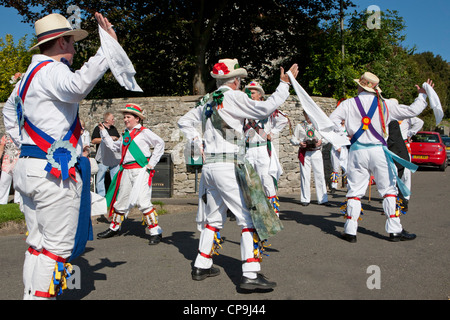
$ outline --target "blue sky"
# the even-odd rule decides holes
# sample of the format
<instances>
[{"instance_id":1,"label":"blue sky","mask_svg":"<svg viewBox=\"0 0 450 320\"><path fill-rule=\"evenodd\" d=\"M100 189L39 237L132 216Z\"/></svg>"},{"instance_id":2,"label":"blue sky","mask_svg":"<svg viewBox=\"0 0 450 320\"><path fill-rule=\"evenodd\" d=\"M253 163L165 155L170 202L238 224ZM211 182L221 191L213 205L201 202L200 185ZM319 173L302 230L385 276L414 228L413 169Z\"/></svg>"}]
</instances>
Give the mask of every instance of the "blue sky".
<instances>
[{"instance_id":1,"label":"blue sky","mask_svg":"<svg viewBox=\"0 0 450 320\"><path fill-rule=\"evenodd\" d=\"M388 9L398 11L400 16L404 19L407 27L405 33L406 39L403 45L411 49L415 45L418 53L426 51L430 51L437 55L439 54L445 61L450 62L450 1L448 0L376 0L353 0L357 6L356 10L361 11L366 9L371 5L377 5L382 11ZM0 37L4 38L6 34L12 34L16 42L27 33L30 40L34 34L34 28L21 22L21 17L17 14L15 9L0 7Z\"/></svg>"}]
</instances>

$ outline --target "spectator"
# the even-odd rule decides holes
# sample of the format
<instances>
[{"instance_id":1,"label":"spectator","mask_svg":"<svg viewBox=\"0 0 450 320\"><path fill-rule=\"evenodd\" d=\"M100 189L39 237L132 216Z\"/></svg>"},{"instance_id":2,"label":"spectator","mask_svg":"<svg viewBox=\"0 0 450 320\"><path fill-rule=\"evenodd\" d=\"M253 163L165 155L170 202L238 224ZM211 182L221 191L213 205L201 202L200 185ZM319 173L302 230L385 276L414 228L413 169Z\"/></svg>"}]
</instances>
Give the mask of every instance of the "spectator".
<instances>
[{"instance_id":1,"label":"spectator","mask_svg":"<svg viewBox=\"0 0 450 320\"><path fill-rule=\"evenodd\" d=\"M7 204L10 192L12 177L13 170L18 159L20 154L20 151L14 143L8 133L1 138L0 147L0 153L2 156L1 166L0 187L0 204Z\"/></svg>"},{"instance_id":2,"label":"spectator","mask_svg":"<svg viewBox=\"0 0 450 320\"><path fill-rule=\"evenodd\" d=\"M100 195L104 197L106 195L105 178L106 173L109 169L111 179L112 181L119 169L120 155L119 153L115 153L106 147L100 136L100 129L97 125L93 131L91 143L97 145L97 151L95 159L97 160L99 169L98 170L96 182L96 192ZM117 141L120 137L119 133L114 125L115 121L113 113L106 112L103 117L103 125L113 140L113 141Z\"/></svg>"}]
</instances>

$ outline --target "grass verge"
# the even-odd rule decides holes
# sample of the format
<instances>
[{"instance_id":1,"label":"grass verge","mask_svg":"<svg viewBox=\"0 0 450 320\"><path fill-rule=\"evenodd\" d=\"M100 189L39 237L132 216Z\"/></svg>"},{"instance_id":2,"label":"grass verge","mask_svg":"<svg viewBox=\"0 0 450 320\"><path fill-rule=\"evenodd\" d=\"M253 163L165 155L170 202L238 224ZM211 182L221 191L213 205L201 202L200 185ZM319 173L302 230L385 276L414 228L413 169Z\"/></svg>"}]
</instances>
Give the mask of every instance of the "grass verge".
<instances>
[{"instance_id":1,"label":"grass verge","mask_svg":"<svg viewBox=\"0 0 450 320\"><path fill-rule=\"evenodd\" d=\"M13 221L18 222L24 221L25 219L23 213L19 210L19 205L14 203L9 203L11 204L0 205L0 227L5 223Z\"/></svg>"}]
</instances>

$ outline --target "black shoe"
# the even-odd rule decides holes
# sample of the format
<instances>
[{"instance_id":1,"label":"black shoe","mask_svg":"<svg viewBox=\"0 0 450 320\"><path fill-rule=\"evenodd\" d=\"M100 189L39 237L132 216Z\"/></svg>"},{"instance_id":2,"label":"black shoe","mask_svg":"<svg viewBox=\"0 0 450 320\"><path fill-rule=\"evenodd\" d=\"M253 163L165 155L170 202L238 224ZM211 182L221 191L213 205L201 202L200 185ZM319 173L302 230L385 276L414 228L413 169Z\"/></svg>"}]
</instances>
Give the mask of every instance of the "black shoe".
<instances>
[{"instance_id":1,"label":"black shoe","mask_svg":"<svg viewBox=\"0 0 450 320\"><path fill-rule=\"evenodd\" d=\"M97 234L97 238L101 239L105 239L120 235L119 234L119 230L115 231L108 228L106 231L102 232Z\"/></svg>"},{"instance_id":2,"label":"black shoe","mask_svg":"<svg viewBox=\"0 0 450 320\"><path fill-rule=\"evenodd\" d=\"M330 193L330 194L334 194L336 191L336 189L335 188L331 188Z\"/></svg>"},{"instance_id":3,"label":"black shoe","mask_svg":"<svg viewBox=\"0 0 450 320\"><path fill-rule=\"evenodd\" d=\"M318 205L323 205L328 207L332 207L332 204L329 202L323 202L325 203L321 203Z\"/></svg>"},{"instance_id":4,"label":"black shoe","mask_svg":"<svg viewBox=\"0 0 450 320\"><path fill-rule=\"evenodd\" d=\"M308 206L309 204L309 202L301 202L301 205L304 206Z\"/></svg>"},{"instance_id":5,"label":"black shoe","mask_svg":"<svg viewBox=\"0 0 450 320\"><path fill-rule=\"evenodd\" d=\"M405 230L403 229L401 233L390 233L389 241L394 242L404 241L413 240L417 237L415 236L417 235L409 233Z\"/></svg>"},{"instance_id":6,"label":"black shoe","mask_svg":"<svg viewBox=\"0 0 450 320\"><path fill-rule=\"evenodd\" d=\"M159 235L154 235L150 236L149 245L156 245L160 243L162 239L162 234L157 234Z\"/></svg>"},{"instance_id":7,"label":"black shoe","mask_svg":"<svg viewBox=\"0 0 450 320\"><path fill-rule=\"evenodd\" d=\"M342 236L342 240L343 239L351 243L356 243L357 241L356 235L352 235L344 233Z\"/></svg>"},{"instance_id":8,"label":"black shoe","mask_svg":"<svg viewBox=\"0 0 450 320\"><path fill-rule=\"evenodd\" d=\"M260 274L258 274L256 279L250 279L246 277L242 276L239 286L242 289L249 290L266 289L272 289L276 287L276 282L274 282L268 281L266 277Z\"/></svg>"},{"instance_id":9,"label":"black shoe","mask_svg":"<svg viewBox=\"0 0 450 320\"><path fill-rule=\"evenodd\" d=\"M208 269L203 269L195 267L194 266L191 273L193 281L194 280L199 281L206 279L208 277L212 277L216 276L220 274L220 269L213 267L212 267Z\"/></svg>"}]
</instances>

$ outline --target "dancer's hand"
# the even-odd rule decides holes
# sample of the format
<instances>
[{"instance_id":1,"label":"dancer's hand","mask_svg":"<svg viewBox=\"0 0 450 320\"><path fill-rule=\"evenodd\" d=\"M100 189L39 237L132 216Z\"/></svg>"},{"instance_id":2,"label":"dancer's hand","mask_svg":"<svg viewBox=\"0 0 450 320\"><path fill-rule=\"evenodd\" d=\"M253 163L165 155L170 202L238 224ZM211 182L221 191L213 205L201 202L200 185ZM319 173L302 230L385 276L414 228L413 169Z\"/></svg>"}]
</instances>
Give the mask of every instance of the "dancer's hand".
<instances>
[{"instance_id":1,"label":"dancer's hand","mask_svg":"<svg viewBox=\"0 0 450 320\"><path fill-rule=\"evenodd\" d=\"M424 88L417 85L415 85L418 91L418 93L420 93L427 94L426 90ZM428 79L426 83L432 87L433 88L434 88L434 84L432 80L430 79Z\"/></svg>"},{"instance_id":2,"label":"dancer's hand","mask_svg":"<svg viewBox=\"0 0 450 320\"><path fill-rule=\"evenodd\" d=\"M108 20L105 16L104 18L103 15L97 12L95 13L95 17L97 21L101 28L102 28L112 37L117 41L117 36L113 28L112 28L113 26Z\"/></svg>"},{"instance_id":3,"label":"dancer's hand","mask_svg":"<svg viewBox=\"0 0 450 320\"><path fill-rule=\"evenodd\" d=\"M284 72L284 68L282 67L280 67L280 78L282 81L290 83L290 79L288 75ZM289 70L296 79L297 76L299 71L298 70L298 66L297 64L293 64Z\"/></svg>"}]
</instances>

